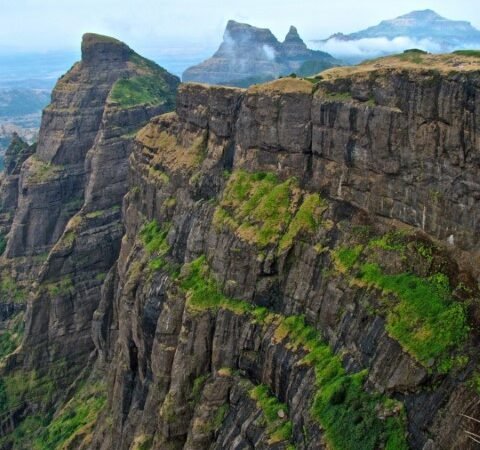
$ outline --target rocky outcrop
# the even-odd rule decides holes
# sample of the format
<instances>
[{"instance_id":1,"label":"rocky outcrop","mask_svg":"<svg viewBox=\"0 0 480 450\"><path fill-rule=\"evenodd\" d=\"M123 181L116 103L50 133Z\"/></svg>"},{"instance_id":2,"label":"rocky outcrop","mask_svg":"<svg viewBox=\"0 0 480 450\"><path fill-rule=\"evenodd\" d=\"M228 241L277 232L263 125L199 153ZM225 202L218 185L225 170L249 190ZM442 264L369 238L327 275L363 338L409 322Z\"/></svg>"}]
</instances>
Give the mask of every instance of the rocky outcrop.
<instances>
[{"instance_id":1,"label":"rocky outcrop","mask_svg":"<svg viewBox=\"0 0 480 450\"><path fill-rule=\"evenodd\" d=\"M2 201L12 207L14 215L2 264L2 283L11 280L22 292L22 302L28 301L22 350L11 355L8 365L26 373L47 374L54 384L56 376L61 376L61 386L68 386L83 370L94 347L90 332L93 313L98 306L102 283L117 257L123 232L120 209L127 187L128 160L135 132L152 117L172 109L179 80L152 62L141 57L123 43L109 37L87 34L82 41L82 60L60 79L52 93L52 102L44 111L38 144L33 155L15 165L17 190L11 188L12 173L7 175L2 186ZM56 375L50 368L67 364L68 370Z\"/></svg>"},{"instance_id":2,"label":"rocky outcrop","mask_svg":"<svg viewBox=\"0 0 480 450\"><path fill-rule=\"evenodd\" d=\"M211 58L196 66L188 68L183 75L183 81L189 81L245 87L255 83L271 80L294 72L302 76L313 75L325 69L340 63L327 53L308 49L300 37L295 27L291 27L283 43L280 43L268 29L262 29L230 20L227 25L222 45Z\"/></svg>"},{"instance_id":3,"label":"rocky outcrop","mask_svg":"<svg viewBox=\"0 0 480 450\"><path fill-rule=\"evenodd\" d=\"M14 133L10 144L6 151L4 161L4 169L3 178L0 187L0 198L1 202L0 225L1 233L4 237L9 231L18 200L18 184L21 167L25 160L31 156L35 151L37 145L29 145L18 136L18 134ZM6 249L3 248L2 253Z\"/></svg>"}]
</instances>

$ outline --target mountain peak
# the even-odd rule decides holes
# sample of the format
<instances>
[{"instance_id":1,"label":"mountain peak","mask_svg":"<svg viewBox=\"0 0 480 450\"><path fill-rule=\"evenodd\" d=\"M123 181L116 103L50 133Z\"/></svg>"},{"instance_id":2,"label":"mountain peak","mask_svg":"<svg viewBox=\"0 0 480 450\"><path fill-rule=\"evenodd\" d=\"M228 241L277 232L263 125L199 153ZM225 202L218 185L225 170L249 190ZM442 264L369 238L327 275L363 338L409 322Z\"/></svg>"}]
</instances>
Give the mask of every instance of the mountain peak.
<instances>
[{"instance_id":1,"label":"mountain peak","mask_svg":"<svg viewBox=\"0 0 480 450\"><path fill-rule=\"evenodd\" d=\"M335 49L345 58L349 58L351 62L387 54L395 53L399 51L398 43L405 49L415 47L433 53L445 53L460 49L474 49L480 46L480 32L470 22L461 20L451 20L442 16L432 9L426 9L413 11L395 18L383 20L378 24L356 32L344 35L340 34L333 35L325 41L334 40L341 43L364 40L382 38L387 40L382 44L369 45L365 40L362 45L345 45L339 50L338 44ZM392 45L391 41L400 37L405 44L398 42Z\"/></svg>"},{"instance_id":2,"label":"mountain peak","mask_svg":"<svg viewBox=\"0 0 480 450\"><path fill-rule=\"evenodd\" d=\"M444 20L444 18L440 15L434 11L430 9L424 9L426 10L421 10L413 11L397 18L400 19L414 19L420 21Z\"/></svg>"},{"instance_id":3,"label":"mountain peak","mask_svg":"<svg viewBox=\"0 0 480 450\"><path fill-rule=\"evenodd\" d=\"M285 42L292 41L301 41L303 42L298 33L298 31L296 27L292 25L289 30L285 38Z\"/></svg>"},{"instance_id":4,"label":"mountain peak","mask_svg":"<svg viewBox=\"0 0 480 450\"><path fill-rule=\"evenodd\" d=\"M111 37L93 33L87 33L83 35L82 42L82 61L86 63L97 62L120 62L127 61L133 52L126 44L116 39Z\"/></svg>"}]
</instances>

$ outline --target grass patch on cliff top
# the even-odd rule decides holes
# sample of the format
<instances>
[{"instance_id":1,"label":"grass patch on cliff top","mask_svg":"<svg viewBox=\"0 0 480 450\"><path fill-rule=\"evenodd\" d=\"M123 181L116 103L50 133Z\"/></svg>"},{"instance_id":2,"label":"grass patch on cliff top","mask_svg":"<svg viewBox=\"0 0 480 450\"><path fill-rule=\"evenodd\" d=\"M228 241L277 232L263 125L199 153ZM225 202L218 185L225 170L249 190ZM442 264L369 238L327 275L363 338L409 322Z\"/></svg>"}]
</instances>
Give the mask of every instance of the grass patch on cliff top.
<instances>
[{"instance_id":1,"label":"grass patch on cliff top","mask_svg":"<svg viewBox=\"0 0 480 450\"><path fill-rule=\"evenodd\" d=\"M227 228L234 232L243 240L260 248L270 245L279 245L279 250L283 251L291 246L296 236L302 234L314 234L321 222L321 218L326 206L318 194L305 194L301 191L295 178L290 178L282 182L274 173L249 173L238 169L229 178L219 206L215 210L213 222L218 229Z\"/></svg>"},{"instance_id":2,"label":"grass patch on cliff top","mask_svg":"<svg viewBox=\"0 0 480 450\"><path fill-rule=\"evenodd\" d=\"M480 50L456 50L458 51L454 51L453 54L457 55L480 58Z\"/></svg>"},{"instance_id":3,"label":"grass patch on cliff top","mask_svg":"<svg viewBox=\"0 0 480 450\"><path fill-rule=\"evenodd\" d=\"M421 277L411 272L393 273L386 273L379 263L371 261L367 249L377 248L402 254L402 244L398 235L388 235L371 239L367 246L359 245L348 247L342 246L332 252L335 267L342 273L348 273L354 284L380 290L385 300L381 304L386 306L386 329L390 336L399 342L405 351L426 367L430 368L434 366L440 373L446 373L454 366L463 364L465 357L452 355L464 345L469 333L465 306L452 298L448 277L440 272L427 277ZM430 262L432 257L425 247L420 245L417 250Z\"/></svg>"},{"instance_id":4,"label":"grass patch on cliff top","mask_svg":"<svg viewBox=\"0 0 480 450\"><path fill-rule=\"evenodd\" d=\"M158 105L166 102L172 100L172 93L169 87L161 77L150 75L142 75L118 80L114 85L110 94L110 99L122 107L130 107L138 105Z\"/></svg>"},{"instance_id":5,"label":"grass patch on cliff top","mask_svg":"<svg viewBox=\"0 0 480 450\"><path fill-rule=\"evenodd\" d=\"M273 338L277 343L287 340L286 348L292 351L302 350L307 353L301 362L314 367L316 388L311 413L325 431L325 435L331 450L375 450L379 448L390 450L404 450L408 448L405 435L405 417L402 404L379 394L366 392L363 388L366 372L351 374L346 373L340 357L335 355L314 327L307 324L302 316L292 316L287 318L279 314L271 313L266 309L244 301L229 298L222 293L217 283L211 276L205 257L200 257L184 267L180 280L181 286L186 292L189 307L197 311L226 309L238 314L249 314L257 323L276 326ZM254 394L260 403L265 414L273 420L280 407L267 393L265 387L260 387ZM289 424L271 428L275 432L270 436L274 440L289 436L291 432Z\"/></svg>"}]
</instances>

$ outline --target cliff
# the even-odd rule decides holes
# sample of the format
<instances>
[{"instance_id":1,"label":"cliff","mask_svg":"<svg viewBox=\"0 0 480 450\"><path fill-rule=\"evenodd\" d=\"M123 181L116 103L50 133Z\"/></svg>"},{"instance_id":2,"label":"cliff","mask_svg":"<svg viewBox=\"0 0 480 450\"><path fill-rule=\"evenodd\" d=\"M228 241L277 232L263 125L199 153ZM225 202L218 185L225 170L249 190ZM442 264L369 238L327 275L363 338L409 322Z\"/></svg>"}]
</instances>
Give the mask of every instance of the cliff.
<instances>
[{"instance_id":1,"label":"cliff","mask_svg":"<svg viewBox=\"0 0 480 450\"><path fill-rule=\"evenodd\" d=\"M244 90L189 84L180 87L176 113L154 119L138 135L131 161L130 189L123 206L126 230L116 269L109 274L92 329L100 357L111 368L109 404L87 449L168 448L441 449L473 449L476 445L467 432L478 433L478 424L464 416L480 417L476 381L478 325L478 275L474 275L478 259L478 185L474 177L479 168L476 113L478 109L478 66L463 59L465 71L451 71L458 62L431 58L428 69L399 59L353 69L333 69L317 85L305 80L286 79Z\"/></svg>"},{"instance_id":2,"label":"cliff","mask_svg":"<svg viewBox=\"0 0 480 450\"><path fill-rule=\"evenodd\" d=\"M8 389L9 380L16 379L18 391L2 404L2 424L13 423L36 410L35 390L28 382L39 385L46 379L56 391L40 409L54 411L53 403L63 391L85 368L94 347L90 332L92 315L98 305L103 280L117 258L123 231L120 212L122 199L127 189L128 160L135 132L152 117L172 109L179 80L152 62L141 57L123 43L105 36L85 34L82 44L82 60L59 80L52 94L52 103L44 110L38 143L33 154L24 161L18 161L13 172L7 172L2 183L2 205L8 204L11 221L6 248L1 262L2 268L0 285L2 296L27 306L22 347L11 355L6 363L10 371L4 382Z\"/></svg>"},{"instance_id":3,"label":"cliff","mask_svg":"<svg viewBox=\"0 0 480 450\"><path fill-rule=\"evenodd\" d=\"M334 68L311 80L287 78L245 89L188 84L179 86L175 111L156 116L137 132L129 157L127 191L120 210L99 213L87 206L93 201L108 208L107 199L92 187L93 174L86 178L84 202L43 262L27 311L26 332L21 347L5 358L0 386L0 400L12 406L0 426L5 448L124 449L422 449L475 449L471 433L479 435L478 348L478 266L480 255L478 204L480 64L474 58L458 55L432 56L404 55L350 68ZM14 236L32 188L21 177L18 204L7 248L7 252L35 252L36 246L15 244ZM69 174L75 166L68 151L49 152L40 142L37 151L63 161ZM8 322L10 341L18 343L18 323ZM122 133L129 120L103 133ZM93 154L101 153L101 132L95 139ZM98 173L107 173L105 159L98 158ZM21 174L30 170L32 156L23 165ZM43 139L54 139L56 133L43 132Z\"/></svg>"},{"instance_id":4,"label":"cliff","mask_svg":"<svg viewBox=\"0 0 480 450\"><path fill-rule=\"evenodd\" d=\"M270 30L258 28L230 20L227 25L222 43L216 53L209 59L198 65L188 68L182 76L184 82L190 81L224 85L246 87L255 83L271 80L294 72L300 75L312 75L340 63L327 53L308 49L300 37L295 27L291 27L283 43L279 42Z\"/></svg>"}]
</instances>

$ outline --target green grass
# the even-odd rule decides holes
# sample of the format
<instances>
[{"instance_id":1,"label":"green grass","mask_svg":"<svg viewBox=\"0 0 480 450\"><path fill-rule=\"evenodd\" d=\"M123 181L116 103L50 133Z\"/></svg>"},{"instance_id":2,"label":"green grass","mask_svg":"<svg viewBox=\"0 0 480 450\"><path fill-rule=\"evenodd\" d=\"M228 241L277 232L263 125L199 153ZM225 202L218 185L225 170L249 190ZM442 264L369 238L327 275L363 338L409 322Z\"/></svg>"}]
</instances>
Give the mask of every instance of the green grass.
<instances>
[{"instance_id":1,"label":"green grass","mask_svg":"<svg viewBox=\"0 0 480 450\"><path fill-rule=\"evenodd\" d=\"M330 92L326 94L327 99L333 101L347 101L352 100L352 96L350 92Z\"/></svg>"},{"instance_id":2,"label":"green grass","mask_svg":"<svg viewBox=\"0 0 480 450\"><path fill-rule=\"evenodd\" d=\"M42 183L47 182L58 177L64 170L64 166L55 164L41 160L34 155L29 159L30 163L30 169L28 173L29 181L36 183Z\"/></svg>"},{"instance_id":3,"label":"green grass","mask_svg":"<svg viewBox=\"0 0 480 450\"><path fill-rule=\"evenodd\" d=\"M403 252L405 248L405 234L401 232L397 231L392 231L381 236L372 238L367 245L371 248L377 248L388 251Z\"/></svg>"},{"instance_id":4,"label":"green grass","mask_svg":"<svg viewBox=\"0 0 480 450\"><path fill-rule=\"evenodd\" d=\"M169 251L169 247L166 239L170 227L168 223L162 227L161 227L156 220L152 220L144 225L140 231L140 235L146 249L149 254L161 253L163 254Z\"/></svg>"},{"instance_id":5,"label":"green grass","mask_svg":"<svg viewBox=\"0 0 480 450\"><path fill-rule=\"evenodd\" d=\"M458 51L454 51L453 54L465 56L480 58L480 50L456 50Z\"/></svg>"},{"instance_id":6,"label":"green grass","mask_svg":"<svg viewBox=\"0 0 480 450\"><path fill-rule=\"evenodd\" d=\"M307 194L303 196L296 179L292 177L282 182L274 173L250 173L239 170L230 175L219 206L215 210L213 222L217 229L229 229L237 234L243 240L260 248L280 244L280 250L285 250L292 245L295 238L298 234L314 234L321 221L321 215L326 208L317 194Z\"/></svg>"},{"instance_id":7,"label":"green grass","mask_svg":"<svg viewBox=\"0 0 480 450\"><path fill-rule=\"evenodd\" d=\"M0 276L0 298L5 302L24 303L27 298L27 294L24 288L20 286L16 280L12 276L6 272L3 272Z\"/></svg>"},{"instance_id":8,"label":"green grass","mask_svg":"<svg viewBox=\"0 0 480 450\"><path fill-rule=\"evenodd\" d=\"M66 296L66 295L74 293L75 290L71 276L66 276L55 282L47 284L45 286L49 294L53 297Z\"/></svg>"},{"instance_id":9,"label":"green grass","mask_svg":"<svg viewBox=\"0 0 480 450\"><path fill-rule=\"evenodd\" d=\"M6 435L0 438L0 448L11 448L21 450L34 450L33 441L38 434L51 422L51 415L38 413L36 414L29 414L27 418L18 424L15 428L12 433Z\"/></svg>"},{"instance_id":10,"label":"green grass","mask_svg":"<svg viewBox=\"0 0 480 450\"><path fill-rule=\"evenodd\" d=\"M287 406L279 401L270 391L269 386L262 384L255 387L249 391L249 394L252 399L256 401L257 406L262 410L266 423L266 430L268 438L268 444L270 445L286 441L290 441L292 437L292 422L287 417L288 410ZM284 416L282 419L280 416L283 411Z\"/></svg>"},{"instance_id":11,"label":"green grass","mask_svg":"<svg viewBox=\"0 0 480 450\"><path fill-rule=\"evenodd\" d=\"M196 405L200 399L203 388L207 379L208 379L208 375L207 374L203 374L203 375L198 376L194 381L191 394L191 399L190 401L192 405Z\"/></svg>"},{"instance_id":12,"label":"green grass","mask_svg":"<svg viewBox=\"0 0 480 450\"><path fill-rule=\"evenodd\" d=\"M311 413L319 422L324 429L329 448L341 450L353 449L374 450L381 448L392 450L404 450L408 448L405 436L405 419L402 404L389 399L379 394L367 393L363 388L366 371L352 374L345 373L340 357L334 355L329 346L322 341L321 337L314 328L306 324L302 316L292 316L283 320L277 331L278 338L287 338L295 348L301 348L307 352L303 362L314 367L315 375L316 390ZM387 419L381 420L378 416L380 410L391 410L393 405L397 409Z\"/></svg>"},{"instance_id":13,"label":"green grass","mask_svg":"<svg viewBox=\"0 0 480 450\"><path fill-rule=\"evenodd\" d=\"M451 299L448 281L442 274L438 274L434 277L424 278L408 273L393 275L384 274L379 265L374 263L366 263L361 266L358 278L370 286L382 290L384 294L393 294L400 300L391 307L387 315L387 331L394 338L413 356L424 365L429 366L435 361L440 372L446 372L452 367L453 361L450 354L452 350L458 349L465 341L469 332L465 309L463 305Z\"/></svg>"},{"instance_id":14,"label":"green grass","mask_svg":"<svg viewBox=\"0 0 480 450\"><path fill-rule=\"evenodd\" d=\"M290 248L293 244L295 238L300 235L307 234L313 235L321 225L322 214L327 208L326 203L320 198L319 194L306 194L302 203L290 223L286 232L279 241L279 250L282 251Z\"/></svg>"},{"instance_id":15,"label":"green grass","mask_svg":"<svg viewBox=\"0 0 480 450\"><path fill-rule=\"evenodd\" d=\"M300 349L307 353L301 362L315 367L316 391L311 413L325 431L326 437L332 450L376 450L384 444L384 448L390 450L407 450L405 435L405 420L402 404L375 393L369 394L362 388L366 373L347 374L343 368L340 357L336 356L314 328L306 324L302 316L285 317L244 301L231 299L222 294L217 284L211 276L204 257L200 257L186 266L181 278L181 286L186 292L189 307L198 310L211 310L226 309L238 314L249 314L254 321L261 324L274 323L278 325L273 336L278 341L288 340L287 347L294 351ZM288 426L286 425L274 435L278 438L288 435ZM385 410L388 416L384 421L378 418L378 410ZM273 417L276 403L272 403L272 408L265 408L267 414Z\"/></svg>"},{"instance_id":16,"label":"green grass","mask_svg":"<svg viewBox=\"0 0 480 450\"><path fill-rule=\"evenodd\" d=\"M46 406L50 403L52 397L55 391L55 386L52 380L47 377L39 377L35 371L26 372L24 371L17 371L0 378L0 414L11 411L20 406L26 399L40 402Z\"/></svg>"},{"instance_id":17,"label":"green grass","mask_svg":"<svg viewBox=\"0 0 480 450\"><path fill-rule=\"evenodd\" d=\"M94 425L99 413L105 405L106 399L104 391L104 386L99 384L89 384L77 393L61 410L48 425L34 442L33 450L53 450L61 448L79 434L83 437L91 433L93 429L87 429Z\"/></svg>"},{"instance_id":18,"label":"green grass","mask_svg":"<svg viewBox=\"0 0 480 450\"><path fill-rule=\"evenodd\" d=\"M349 272L355 283L381 291L384 299L383 303L386 307L386 328L389 335L400 343L404 350L426 367L430 368L434 365L439 372L446 373L454 366L461 365L465 362L465 357L452 355L459 351L467 339L469 332L465 307L452 299L448 278L440 273L427 277L421 277L409 272L394 274L385 273L379 264L368 259L361 261L364 246L359 245L351 247L341 247L333 252L335 266L342 272ZM403 253L402 236L392 233L379 238L372 239L367 246L368 249L377 248ZM430 262L432 258L432 250L420 244L416 250Z\"/></svg>"},{"instance_id":19,"label":"green grass","mask_svg":"<svg viewBox=\"0 0 480 450\"><path fill-rule=\"evenodd\" d=\"M348 270L352 268L355 264L360 256L363 250L363 245L357 245L353 247L347 247L343 246L338 248L334 254L337 267L343 270Z\"/></svg>"},{"instance_id":20,"label":"green grass","mask_svg":"<svg viewBox=\"0 0 480 450\"><path fill-rule=\"evenodd\" d=\"M14 351L20 344L23 336L24 330L24 326L23 313L19 313L10 322L11 325L7 328L0 332L0 362L6 357Z\"/></svg>"},{"instance_id":21,"label":"green grass","mask_svg":"<svg viewBox=\"0 0 480 450\"><path fill-rule=\"evenodd\" d=\"M113 87L110 95L110 99L122 107L129 107L143 104L150 105L156 105L164 103L172 99L172 93L169 87L161 77L153 75L143 75L125 79L118 80Z\"/></svg>"},{"instance_id":22,"label":"green grass","mask_svg":"<svg viewBox=\"0 0 480 450\"><path fill-rule=\"evenodd\" d=\"M152 220L144 225L140 232L141 239L150 258L148 264L148 268L152 271L157 271L166 268L171 268L167 262L165 257L170 249L167 238L170 227L170 223L163 224L161 227L156 220Z\"/></svg>"},{"instance_id":23,"label":"green grass","mask_svg":"<svg viewBox=\"0 0 480 450\"><path fill-rule=\"evenodd\" d=\"M102 282L106 279L107 275L107 273L103 272L99 273L95 276L96 281Z\"/></svg>"},{"instance_id":24,"label":"green grass","mask_svg":"<svg viewBox=\"0 0 480 450\"><path fill-rule=\"evenodd\" d=\"M217 310L221 308L230 310L236 313L241 314L254 310L254 306L246 302L234 300L227 297L222 294L216 281L210 276L208 267L206 263L205 257L202 256L193 261L185 267L185 271L181 280L181 287L188 292L188 304L190 308L200 310L208 309Z\"/></svg>"}]
</instances>

